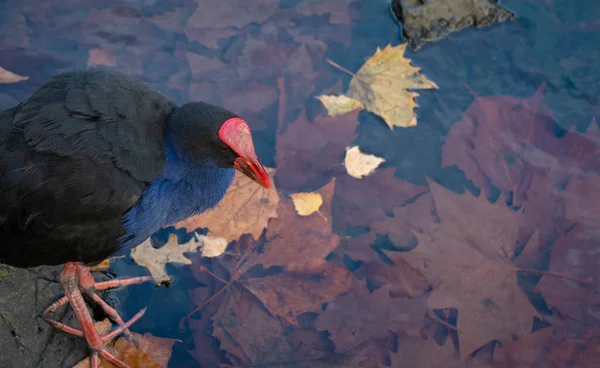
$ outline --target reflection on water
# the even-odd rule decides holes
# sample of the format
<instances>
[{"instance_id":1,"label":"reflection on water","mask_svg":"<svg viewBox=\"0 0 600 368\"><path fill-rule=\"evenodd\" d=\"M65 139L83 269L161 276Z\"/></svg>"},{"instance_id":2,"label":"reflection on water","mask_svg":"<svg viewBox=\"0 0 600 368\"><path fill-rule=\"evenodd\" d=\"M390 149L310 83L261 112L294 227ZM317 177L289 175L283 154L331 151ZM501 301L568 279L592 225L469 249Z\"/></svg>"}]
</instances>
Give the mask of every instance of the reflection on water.
<instances>
[{"instance_id":1,"label":"reflection on water","mask_svg":"<svg viewBox=\"0 0 600 368\"><path fill-rule=\"evenodd\" d=\"M309 232L315 229L332 232L340 245L318 260L332 269L293 269L291 260L262 261L237 276L231 259L208 261L195 257L191 267L167 267L175 282L170 288L146 285L110 293L127 316L148 304L148 313L132 330L183 340L174 348L171 367L215 367L219 364L304 367L313 366L448 366L457 354L473 365L511 367L555 363L559 366L595 366L598 362L598 287L574 280L589 278L600 282L597 221L600 211L595 199L600 186L600 137L591 121L599 115L600 8L595 1L537 0L502 0L518 16L511 22L478 30L468 29L406 54L440 89L419 91L418 127L390 130L379 117L366 111L339 119L347 124L331 130L317 95L343 93L352 77L326 63L326 57L354 72L379 48L404 42L386 3L360 0L158 1L34 1L0 0L0 66L30 79L16 84L0 85L0 108L8 108L24 99L49 77L63 71L92 67L116 68L145 80L177 102L201 100L225 106L244 117L253 129L258 156L265 165L282 169L276 181L282 198L293 192L321 191L326 203L320 211L327 223L295 217L276 233L286 240L277 247L296 249L303 236L316 244L324 239ZM364 180L350 179L341 165L345 147L352 144L386 160L380 169ZM269 258L270 230L262 239L240 241L231 248L243 258L255 253ZM113 261L111 272L121 277L146 273L127 259ZM183 317L223 288L225 284L199 269L202 264L226 281L237 280L188 320ZM335 177L335 190L328 194L322 187ZM166 241L166 230L154 236L158 243ZM316 257L313 250L300 253L295 257ZM191 235L179 230L180 242ZM542 276L533 269L554 272Z\"/></svg>"}]
</instances>

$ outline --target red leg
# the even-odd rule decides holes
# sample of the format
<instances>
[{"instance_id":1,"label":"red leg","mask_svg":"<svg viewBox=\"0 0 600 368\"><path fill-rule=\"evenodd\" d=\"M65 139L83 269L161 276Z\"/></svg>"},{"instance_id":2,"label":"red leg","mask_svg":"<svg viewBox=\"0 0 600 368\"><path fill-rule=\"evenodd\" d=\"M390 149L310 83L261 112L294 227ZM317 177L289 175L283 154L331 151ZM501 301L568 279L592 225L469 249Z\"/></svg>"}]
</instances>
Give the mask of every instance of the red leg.
<instances>
[{"instance_id":1,"label":"red leg","mask_svg":"<svg viewBox=\"0 0 600 368\"><path fill-rule=\"evenodd\" d=\"M121 280L115 280L99 283L95 282L88 268L80 263L66 263L60 276L60 281L66 295L54 303L43 312L43 316L57 310L68 302L72 307L76 317L81 327L81 331L56 321L47 319L48 322L58 329L76 336L85 338L91 351L90 358L90 367L99 368L100 362L100 356L120 368L129 368L129 366L110 353L104 348L104 344L110 341L120 333L124 333L129 339L133 340L132 335L128 328L143 316L145 309L137 313L132 319L125 323L117 311L111 307L95 293L95 290L131 285L147 281L152 277L139 277ZM112 321L120 326L101 337L96 330L93 320L84 301L81 291L89 295L93 301L99 304Z\"/></svg>"}]
</instances>

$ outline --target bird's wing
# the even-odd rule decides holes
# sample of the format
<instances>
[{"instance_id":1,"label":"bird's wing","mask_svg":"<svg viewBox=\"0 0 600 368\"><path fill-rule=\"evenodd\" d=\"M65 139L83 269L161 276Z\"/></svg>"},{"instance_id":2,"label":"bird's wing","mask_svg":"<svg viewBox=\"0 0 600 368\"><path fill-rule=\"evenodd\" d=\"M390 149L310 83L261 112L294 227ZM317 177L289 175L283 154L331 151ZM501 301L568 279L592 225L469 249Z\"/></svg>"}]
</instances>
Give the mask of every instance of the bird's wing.
<instances>
[{"instance_id":1,"label":"bird's wing","mask_svg":"<svg viewBox=\"0 0 600 368\"><path fill-rule=\"evenodd\" d=\"M12 109L0 113L0 202L4 204L0 209L0 221L10 216L22 226L35 219L38 224L87 226L95 222L112 221L137 203L148 184L161 173L164 167L164 139L167 119L174 106L172 101L146 84L123 74L100 70L89 70L61 74L52 78L35 92L29 99Z\"/></svg>"}]
</instances>

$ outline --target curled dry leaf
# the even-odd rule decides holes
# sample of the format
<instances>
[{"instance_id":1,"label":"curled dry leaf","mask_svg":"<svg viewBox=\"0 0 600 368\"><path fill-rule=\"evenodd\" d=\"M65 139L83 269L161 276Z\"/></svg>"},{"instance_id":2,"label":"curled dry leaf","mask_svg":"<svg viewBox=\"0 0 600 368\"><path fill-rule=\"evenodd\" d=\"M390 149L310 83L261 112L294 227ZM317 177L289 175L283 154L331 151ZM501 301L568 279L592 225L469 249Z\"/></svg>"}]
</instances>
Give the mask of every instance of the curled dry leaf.
<instances>
[{"instance_id":1,"label":"curled dry leaf","mask_svg":"<svg viewBox=\"0 0 600 368\"><path fill-rule=\"evenodd\" d=\"M319 211L319 209L323 203L323 199L321 194L313 192L309 192L307 193L295 193L290 195L297 213L301 216L308 216L314 213Z\"/></svg>"},{"instance_id":2,"label":"curled dry leaf","mask_svg":"<svg viewBox=\"0 0 600 368\"><path fill-rule=\"evenodd\" d=\"M29 79L29 77L27 76L21 76L12 72L9 71L1 67L0 68L0 84L5 84L16 83Z\"/></svg>"},{"instance_id":3,"label":"curled dry leaf","mask_svg":"<svg viewBox=\"0 0 600 368\"><path fill-rule=\"evenodd\" d=\"M437 85L419 72L420 68L410 65L410 59L404 57L406 43L395 47L389 45L382 50L378 48L373 56L364 63L357 73L353 73L329 60L329 63L353 76L345 96L361 102L367 110L379 115L392 129L394 126L405 127L417 126L417 120L413 109L418 106L414 99L418 94L408 89L438 89ZM341 104L339 99L324 98L320 95L318 98L324 103L328 111L336 112L336 108L340 106L349 106L349 101Z\"/></svg>"},{"instance_id":4,"label":"curled dry leaf","mask_svg":"<svg viewBox=\"0 0 600 368\"><path fill-rule=\"evenodd\" d=\"M258 238L266 226L269 219L277 216L277 208L280 198L273 182L274 169L267 169L273 187L269 189L263 188L244 175L236 171L236 175L233 182L226 192L224 197L215 208L199 215L194 216L175 225L176 228L185 228L192 230L199 228L209 228L209 235L224 238L229 242L237 239L243 234L250 234Z\"/></svg>"},{"instance_id":5,"label":"curled dry leaf","mask_svg":"<svg viewBox=\"0 0 600 368\"><path fill-rule=\"evenodd\" d=\"M385 161L383 158L361 152L358 146L355 146L347 149L344 163L347 171L350 176L360 179L372 173L379 165Z\"/></svg>"},{"instance_id":6,"label":"curled dry leaf","mask_svg":"<svg viewBox=\"0 0 600 368\"><path fill-rule=\"evenodd\" d=\"M208 257L215 257L223 253L227 246L227 241L222 238L217 238L200 235L196 235L197 239L192 238L190 241L184 244L179 244L176 236L171 234L166 244L159 248L153 248L150 238L137 247L131 252L132 259L138 264L146 268L158 284L170 281L170 277L166 274L165 265L168 263L179 263L188 265L192 262L184 256L184 253L197 251L200 247L202 254Z\"/></svg>"},{"instance_id":7,"label":"curled dry leaf","mask_svg":"<svg viewBox=\"0 0 600 368\"><path fill-rule=\"evenodd\" d=\"M178 340L173 339L156 337L149 333L141 334L133 332L133 336L137 339L138 347L133 344L122 337L115 341L108 344L108 347L115 353L116 357L125 363L131 368L167 368L172 354L172 347ZM85 358L72 368L90 368L89 358ZM116 366L100 357L101 363L99 368L116 368Z\"/></svg>"}]
</instances>

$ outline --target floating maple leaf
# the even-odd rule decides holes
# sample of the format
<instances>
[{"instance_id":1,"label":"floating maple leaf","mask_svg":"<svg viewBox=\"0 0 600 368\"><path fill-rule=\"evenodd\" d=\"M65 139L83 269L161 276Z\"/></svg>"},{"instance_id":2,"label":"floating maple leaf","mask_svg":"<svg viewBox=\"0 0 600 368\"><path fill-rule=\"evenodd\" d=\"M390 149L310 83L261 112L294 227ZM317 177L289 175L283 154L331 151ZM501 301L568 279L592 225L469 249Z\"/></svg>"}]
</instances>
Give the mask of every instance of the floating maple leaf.
<instances>
[{"instance_id":1,"label":"floating maple leaf","mask_svg":"<svg viewBox=\"0 0 600 368\"><path fill-rule=\"evenodd\" d=\"M269 218L277 216L277 208L279 201L279 196L275 187L268 189L263 188L241 173L237 172L234 180L217 206L213 209L175 224L175 228L185 228L192 230L199 228L209 228L209 235L224 238L229 242L238 238L243 234L251 234L257 239L266 227ZM274 169L266 169L272 182ZM225 218L229 220L223 222Z\"/></svg>"},{"instance_id":2,"label":"floating maple leaf","mask_svg":"<svg viewBox=\"0 0 600 368\"><path fill-rule=\"evenodd\" d=\"M514 335L521 336L530 333L533 320L538 314L517 282L517 269L511 262L517 243L518 215L499 201L493 205L483 197L477 198L470 194L458 195L430 181L430 189L434 199L436 212L439 222L435 226L425 225L414 229L419 244L411 251L403 253L384 251L391 259L402 258L425 275L434 289L426 302L431 309L457 308L459 314L457 324L461 355L464 359L475 350L491 340L502 340L510 338ZM421 198L408 207L420 205Z\"/></svg>"},{"instance_id":3,"label":"floating maple leaf","mask_svg":"<svg viewBox=\"0 0 600 368\"><path fill-rule=\"evenodd\" d=\"M417 126L417 120L413 109L418 106L414 99L418 94L408 89L426 89L439 88L436 84L419 72L420 68L412 66L409 59L404 57L406 43L395 47L389 45L382 50L378 48L373 56L360 68L356 74L349 71L335 63L330 63L353 76L346 94L341 96L317 96L324 104L331 116L341 115L356 109L361 104L368 110L380 116L392 129L394 126L405 127ZM359 101L351 103L350 99Z\"/></svg>"}]
</instances>

